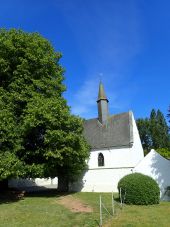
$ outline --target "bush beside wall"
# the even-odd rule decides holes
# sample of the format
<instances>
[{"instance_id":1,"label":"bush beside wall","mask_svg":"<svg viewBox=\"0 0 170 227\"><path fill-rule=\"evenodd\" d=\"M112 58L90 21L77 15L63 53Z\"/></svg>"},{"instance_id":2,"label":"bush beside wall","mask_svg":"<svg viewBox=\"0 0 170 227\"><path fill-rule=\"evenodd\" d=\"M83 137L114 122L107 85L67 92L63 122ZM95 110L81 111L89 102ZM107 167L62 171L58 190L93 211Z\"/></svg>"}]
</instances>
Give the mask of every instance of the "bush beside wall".
<instances>
[{"instance_id":1,"label":"bush beside wall","mask_svg":"<svg viewBox=\"0 0 170 227\"><path fill-rule=\"evenodd\" d=\"M125 195L125 201L123 201L127 204L144 205L154 204L158 204L160 199L160 190L158 185L156 181L150 177L142 174L140 173L135 173L127 175L120 180L118 184L119 195L120 197L120 187L121 189L122 195Z\"/></svg>"}]
</instances>

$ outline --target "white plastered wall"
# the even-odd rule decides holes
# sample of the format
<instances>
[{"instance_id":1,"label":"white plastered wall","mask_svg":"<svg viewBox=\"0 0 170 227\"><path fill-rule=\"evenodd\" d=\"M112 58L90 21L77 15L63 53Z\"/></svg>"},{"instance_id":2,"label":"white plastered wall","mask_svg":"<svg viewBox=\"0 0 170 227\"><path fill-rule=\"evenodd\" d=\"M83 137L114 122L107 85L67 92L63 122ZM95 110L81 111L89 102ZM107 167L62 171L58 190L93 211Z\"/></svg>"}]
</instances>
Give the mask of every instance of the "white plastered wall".
<instances>
[{"instance_id":1,"label":"white plastered wall","mask_svg":"<svg viewBox=\"0 0 170 227\"><path fill-rule=\"evenodd\" d=\"M35 188L36 191L36 187L38 190L38 187L42 187L43 190L43 186L45 188L57 188L58 182L58 178L56 177L54 178L38 178L32 179L34 178L24 179L12 179L8 181L8 184L9 188L25 188L23 189Z\"/></svg>"},{"instance_id":2,"label":"white plastered wall","mask_svg":"<svg viewBox=\"0 0 170 227\"><path fill-rule=\"evenodd\" d=\"M134 168L134 172L138 172L149 176L153 178L158 184L160 189L160 197L164 199L164 194L168 186L170 186L170 161L164 158L154 150L152 149L138 165ZM165 199L166 201L166 198Z\"/></svg>"}]
</instances>

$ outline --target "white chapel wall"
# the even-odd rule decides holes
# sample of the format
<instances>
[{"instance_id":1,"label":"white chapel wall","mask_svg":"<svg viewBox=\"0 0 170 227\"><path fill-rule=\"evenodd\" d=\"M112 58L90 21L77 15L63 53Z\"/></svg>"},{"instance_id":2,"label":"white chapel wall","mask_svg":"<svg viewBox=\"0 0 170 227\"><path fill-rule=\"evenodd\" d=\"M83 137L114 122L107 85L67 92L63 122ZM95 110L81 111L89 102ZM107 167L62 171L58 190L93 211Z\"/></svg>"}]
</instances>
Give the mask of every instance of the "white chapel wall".
<instances>
[{"instance_id":1,"label":"white chapel wall","mask_svg":"<svg viewBox=\"0 0 170 227\"><path fill-rule=\"evenodd\" d=\"M134 143L132 148L130 149L132 149L131 156L132 156L134 157L130 160L133 160L133 165L136 166L144 157L144 153L140 138L136 123L135 119L134 118L133 114L131 111L132 117L133 129L133 133Z\"/></svg>"},{"instance_id":2,"label":"white chapel wall","mask_svg":"<svg viewBox=\"0 0 170 227\"><path fill-rule=\"evenodd\" d=\"M166 192L168 186L170 186L170 161L166 159L159 154L154 150L152 149L138 165L134 168L134 172L138 172L149 176L153 178L158 184L160 189L160 196L163 197L164 197L164 193Z\"/></svg>"},{"instance_id":3,"label":"white chapel wall","mask_svg":"<svg viewBox=\"0 0 170 227\"><path fill-rule=\"evenodd\" d=\"M104 168L102 169L94 169L88 170L82 178L77 182L70 184L70 191L74 191L91 192L116 192L118 191L117 188L118 181L124 176L128 174L132 173L131 168L124 168L112 169Z\"/></svg>"},{"instance_id":4,"label":"white chapel wall","mask_svg":"<svg viewBox=\"0 0 170 227\"><path fill-rule=\"evenodd\" d=\"M9 188L18 188L18 189L22 188L26 189L33 188L36 190L40 189L41 188L39 187L43 187L41 189L45 188L57 188L58 184L58 178L56 177L54 178L38 178L32 179L34 178L20 179L12 179L8 181L8 184Z\"/></svg>"}]
</instances>

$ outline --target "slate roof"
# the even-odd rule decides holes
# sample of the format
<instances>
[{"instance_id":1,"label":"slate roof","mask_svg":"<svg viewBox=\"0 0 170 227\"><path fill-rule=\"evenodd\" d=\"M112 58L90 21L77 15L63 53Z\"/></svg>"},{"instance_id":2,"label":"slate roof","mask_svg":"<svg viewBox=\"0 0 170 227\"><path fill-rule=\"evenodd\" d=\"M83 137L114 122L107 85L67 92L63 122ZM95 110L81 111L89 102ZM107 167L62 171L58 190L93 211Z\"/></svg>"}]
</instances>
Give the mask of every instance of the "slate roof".
<instances>
[{"instance_id":1,"label":"slate roof","mask_svg":"<svg viewBox=\"0 0 170 227\"><path fill-rule=\"evenodd\" d=\"M101 124L98 120L98 118L91 119L87 120L85 120L84 125L84 135L87 141L90 145L92 150L93 149L113 148L117 147L121 148L122 147L131 147L133 143L133 137L132 112L125 112L127 113L123 113L114 115L108 117L108 119L105 124Z\"/></svg>"}]
</instances>

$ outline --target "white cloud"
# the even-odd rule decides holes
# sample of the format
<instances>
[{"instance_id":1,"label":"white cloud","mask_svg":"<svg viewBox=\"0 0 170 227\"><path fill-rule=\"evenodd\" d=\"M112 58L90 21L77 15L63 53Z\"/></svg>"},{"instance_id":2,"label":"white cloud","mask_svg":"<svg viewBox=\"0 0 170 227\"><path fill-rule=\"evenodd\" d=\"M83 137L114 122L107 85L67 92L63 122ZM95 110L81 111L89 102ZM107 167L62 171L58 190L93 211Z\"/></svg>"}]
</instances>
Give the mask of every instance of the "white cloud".
<instances>
[{"instance_id":1,"label":"white cloud","mask_svg":"<svg viewBox=\"0 0 170 227\"><path fill-rule=\"evenodd\" d=\"M92 77L91 79L87 80L86 80L82 86L73 97L71 105L72 113L77 115L84 116L89 116L89 117L94 114L90 114L91 110L93 110L96 105L98 104L96 104L98 89L98 79Z\"/></svg>"}]
</instances>

